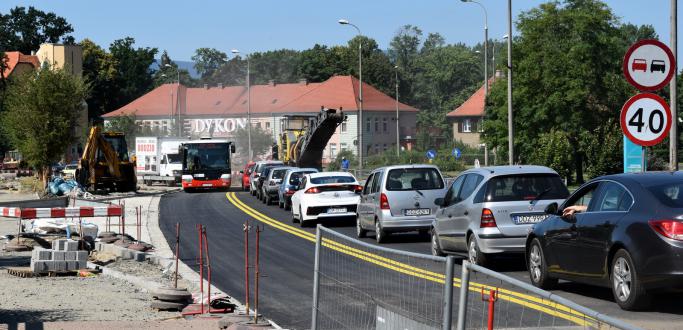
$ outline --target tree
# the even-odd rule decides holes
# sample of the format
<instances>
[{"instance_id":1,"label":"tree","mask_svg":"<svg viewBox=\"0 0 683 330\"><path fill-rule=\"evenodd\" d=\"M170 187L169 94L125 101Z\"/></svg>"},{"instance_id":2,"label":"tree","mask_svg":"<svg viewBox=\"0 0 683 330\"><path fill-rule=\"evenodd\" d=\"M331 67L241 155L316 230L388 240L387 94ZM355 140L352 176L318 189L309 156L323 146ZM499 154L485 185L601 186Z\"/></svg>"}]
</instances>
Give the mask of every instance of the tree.
<instances>
[{"instance_id":1,"label":"tree","mask_svg":"<svg viewBox=\"0 0 683 330\"><path fill-rule=\"evenodd\" d=\"M10 13L4 15L0 13L0 49L7 50L17 50L25 54L29 54L33 51L36 51L42 43L56 43L61 42L67 44L74 44L74 38L68 34L74 31L72 26L62 17L50 12L48 13L38 10L31 6L26 11L25 7L18 6L10 10Z\"/></svg>"},{"instance_id":2,"label":"tree","mask_svg":"<svg viewBox=\"0 0 683 330\"><path fill-rule=\"evenodd\" d=\"M254 158L266 157L270 156L271 149L274 142L273 134L257 126L253 126L251 130L251 144ZM239 128L235 130L233 135L238 154L246 159L248 154L248 132L247 128Z\"/></svg>"},{"instance_id":3,"label":"tree","mask_svg":"<svg viewBox=\"0 0 683 330\"><path fill-rule=\"evenodd\" d=\"M89 119L97 121L102 114L115 110L115 98L111 95L116 93L112 86L118 73L117 70L118 65L114 57L89 39L85 39L79 43L83 50L83 77L89 84L91 88L89 96L86 100L89 109L88 113Z\"/></svg>"},{"instance_id":4,"label":"tree","mask_svg":"<svg viewBox=\"0 0 683 330\"><path fill-rule=\"evenodd\" d=\"M109 112L119 108L127 104L151 90L154 86L154 82L153 78L154 70L150 68L155 60L155 56L158 51L156 48L133 48L135 42L134 38L128 37L127 38L116 40L110 45L109 50L115 62L116 73L110 87L111 94L109 96L112 100L111 104L112 108L105 111Z\"/></svg>"},{"instance_id":5,"label":"tree","mask_svg":"<svg viewBox=\"0 0 683 330\"><path fill-rule=\"evenodd\" d=\"M515 67L513 98L516 162L528 162L538 150L539 135L554 129L564 131L571 146L572 168L579 183L583 182L583 172L585 165L603 156L593 153L588 153L581 138L588 132L593 132L609 120L615 118L624 101L636 91L622 78L621 62L630 38L625 33L617 18L605 4L596 0L567 0L560 2L550 2L520 14L517 24L520 34L514 41ZM491 88L484 129L484 140L491 148L500 147L507 149L507 102L505 82L501 80ZM615 153L613 149L601 149L594 152ZM640 32L647 32L649 28L641 28Z\"/></svg>"},{"instance_id":6,"label":"tree","mask_svg":"<svg viewBox=\"0 0 683 330\"><path fill-rule=\"evenodd\" d=\"M201 76L203 78L207 78L211 76L222 66L227 62L227 56L225 53L213 48L199 48L195 51L195 55L192 56L192 60L195 62L194 67Z\"/></svg>"},{"instance_id":7,"label":"tree","mask_svg":"<svg viewBox=\"0 0 683 330\"><path fill-rule=\"evenodd\" d=\"M105 126L105 131L117 132L121 132L125 134L125 139L129 150L134 150L135 146L135 140L139 130L140 130L139 126L136 123L136 117L135 112L131 114L122 114L122 115L110 118Z\"/></svg>"},{"instance_id":8,"label":"tree","mask_svg":"<svg viewBox=\"0 0 683 330\"><path fill-rule=\"evenodd\" d=\"M78 114L88 93L88 87L81 78L75 77L61 69L44 69L36 73L32 72L19 77L8 87L5 104L6 110L2 115L3 128L14 146L21 152L25 161L32 167L39 169L39 177L46 185L50 170L50 164L59 160L67 149L75 140L74 128L77 124Z\"/></svg>"},{"instance_id":9,"label":"tree","mask_svg":"<svg viewBox=\"0 0 683 330\"><path fill-rule=\"evenodd\" d=\"M166 50L163 50L159 64L159 69L153 74L154 83L154 87L157 87L163 84L170 83L175 83L179 79L181 84L188 87L193 87L197 85L197 83L195 79L191 77L188 71L184 69L180 69L177 64L172 61Z\"/></svg>"}]
</instances>

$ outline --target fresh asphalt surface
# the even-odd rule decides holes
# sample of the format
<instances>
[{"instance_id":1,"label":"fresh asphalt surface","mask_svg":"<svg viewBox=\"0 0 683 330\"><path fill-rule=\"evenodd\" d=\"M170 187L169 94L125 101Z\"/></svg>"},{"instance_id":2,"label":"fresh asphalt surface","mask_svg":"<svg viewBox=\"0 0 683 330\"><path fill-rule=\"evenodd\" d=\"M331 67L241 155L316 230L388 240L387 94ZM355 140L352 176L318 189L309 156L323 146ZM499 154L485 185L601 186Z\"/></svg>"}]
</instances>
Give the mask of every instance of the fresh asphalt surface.
<instances>
[{"instance_id":1,"label":"fresh asphalt surface","mask_svg":"<svg viewBox=\"0 0 683 330\"><path fill-rule=\"evenodd\" d=\"M252 226L259 224L264 228L260 238L260 274L259 299L260 312L285 328L306 329L310 327L314 255L314 244L307 240L255 220L228 200L225 192L206 192L192 193L179 192L163 196L160 203L160 227L171 247L175 245L175 224L179 223L181 227L180 258L198 271L198 236L196 224L206 225L210 252L213 284L225 292L244 302L244 240L243 223L248 220ZM571 283L562 283L553 292L584 306L644 328L677 328L683 321L683 294L670 294L655 297L653 306L650 310L642 312L624 312L614 303L610 289ZM429 254L429 237L410 233L390 235L383 247ZM267 206L245 192L237 192L235 198L264 215L285 224L292 225L290 212L279 208L275 205ZM529 282L523 258L496 259L493 269L514 278ZM332 224L334 230L350 237L355 237L355 227L353 221L337 221ZM250 261L253 265L255 237L253 231L250 236ZM401 284L383 283L388 290L401 290ZM477 320L481 319L481 305L473 306ZM536 326L537 318L516 325ZM253 293L253 267L251 273L252 296L249 307L254 308ZM371 232L363 241L374 244L374 239ZM461 269L457 260L454 275L459 278ZM389 270L383 270L379 278L392 276ZM474 281L490 283L484 278L473 278ZM454 287L454 296L456 300L460 290ZM315 233L315 228L305 228L306 232ZM524 293L524 291L507 288ZM417 306L406 306L411 309Z\"/></svg>"}]
</instances>

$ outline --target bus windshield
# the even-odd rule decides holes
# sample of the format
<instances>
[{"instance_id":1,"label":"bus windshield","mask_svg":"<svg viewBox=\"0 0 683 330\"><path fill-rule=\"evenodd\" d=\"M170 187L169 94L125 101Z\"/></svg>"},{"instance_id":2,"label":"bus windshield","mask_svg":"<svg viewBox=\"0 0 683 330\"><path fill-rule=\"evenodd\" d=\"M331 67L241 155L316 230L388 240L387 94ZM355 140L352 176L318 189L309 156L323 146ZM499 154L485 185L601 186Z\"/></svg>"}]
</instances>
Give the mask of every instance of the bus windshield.
<instances>
[{"instance_id":1,"label":"bus windshield","mask_svg":"<svg viewBox=\"0 0 683 330\"><path fill-rule=\"evenodd\" d=\"M191 171L211 169L230 169L230 161L229 148L227 143L196 143L192 144L186 144L187 152L183 168Z\"/></svg>"}]
</instances>

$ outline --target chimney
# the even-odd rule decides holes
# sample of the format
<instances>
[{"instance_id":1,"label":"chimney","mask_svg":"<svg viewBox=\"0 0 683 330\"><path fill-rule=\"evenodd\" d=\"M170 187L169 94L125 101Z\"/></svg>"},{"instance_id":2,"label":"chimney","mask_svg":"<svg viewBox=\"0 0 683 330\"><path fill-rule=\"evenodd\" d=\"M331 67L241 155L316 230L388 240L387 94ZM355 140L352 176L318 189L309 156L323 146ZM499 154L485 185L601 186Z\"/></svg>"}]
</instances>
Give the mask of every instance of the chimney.
<instances>
[{"instance_id":1,"label":"chimney","mask_svg":"<svg viewBox=\"0 0 683 330\"><path fill-rule=\"evenodd\" d=\"M303 78L299 79L299 85L307 85L308 83L306 78Z\"/></svg>"},{"instance_id":2,"label":"chimney","mask_svg":"<svg viewBox=\"0 0 683 330\"><path fill-rule=\"evenodd\" d=\"M208 84L204 84L204 89L209 89Z\"/></svg>"},{"instance_id":3,"label":"chimney","mask_svg":"<svg viewBox=\"0 0 683 330\"><path fill-rule=\"evenodd\" d=\"M223 84L222 83L218 83L217 86L218 88L223 89Z\"/></svg>"},{"instance_id":4,"label":"chimney","mask_svg":"<svg viewBox=\"0 0 683 330\"><path fill-rule=\"evenodd\" d=\"M272 79L268 81L268 85L272 87L274 87L276 84L274 79Z\"/></svg>"},{"instance_id":5,"label":"chimney","mask_svg":"<svg viewBox=\"0 0 683 330\"><path fill-rule=\"evenodd\" d=\"M30 53L31 56L35 56L36 55L36 51L34 50L33 49Z\"/></svg>"}]
</instances>

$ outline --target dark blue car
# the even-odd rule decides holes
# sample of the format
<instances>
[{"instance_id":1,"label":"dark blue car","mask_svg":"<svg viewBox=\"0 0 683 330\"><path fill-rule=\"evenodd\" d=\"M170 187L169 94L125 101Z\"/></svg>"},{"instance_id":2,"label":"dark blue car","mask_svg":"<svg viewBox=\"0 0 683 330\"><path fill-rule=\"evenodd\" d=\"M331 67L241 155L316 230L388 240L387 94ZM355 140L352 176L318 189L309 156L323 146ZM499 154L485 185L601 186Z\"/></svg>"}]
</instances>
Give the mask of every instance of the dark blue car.
<instances>
[{"instance_id":1,"label":"dark blue car","mask_svg":"<svg viewBox=\"0 0 683 330\"><path fill-rule=\"evenodd\" d=\"M603 176L590 181L579 188L561 205L552 204L545 208L550 217L532 227L526 242L526 258L532 284L545 289L551 288L560 279L608 287L612 289L616 301L622 309L631 310L646 308L653 293L683 288L683 172L646 172ZM567 210L578 209L583 210L568 216Z\"/></svg>"}]
</instances>

